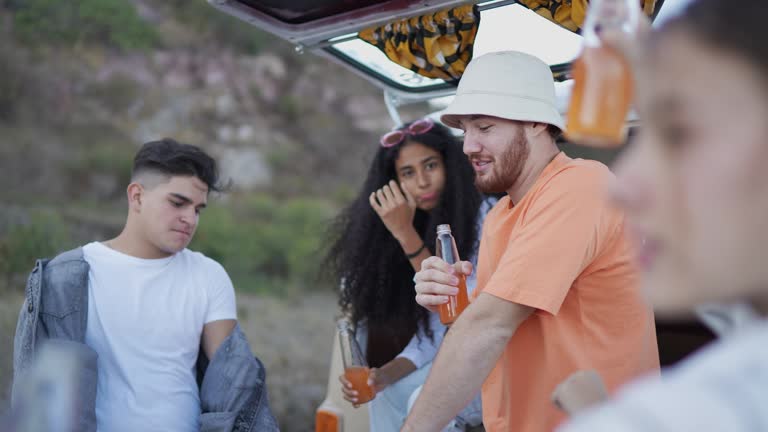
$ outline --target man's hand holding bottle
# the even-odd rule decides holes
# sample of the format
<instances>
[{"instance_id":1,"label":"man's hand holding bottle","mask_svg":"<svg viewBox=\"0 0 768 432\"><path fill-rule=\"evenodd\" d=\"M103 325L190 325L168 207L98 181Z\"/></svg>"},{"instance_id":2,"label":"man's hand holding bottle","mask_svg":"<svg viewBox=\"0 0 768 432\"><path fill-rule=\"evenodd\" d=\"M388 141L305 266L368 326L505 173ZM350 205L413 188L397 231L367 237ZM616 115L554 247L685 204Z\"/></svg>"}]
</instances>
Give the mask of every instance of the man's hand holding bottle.
<instances>
[{"instance_id":1,"label":"man's hand holding bottle","mask_svg":"<svg viewBox=\"0 0 768 432\"><path fill-rule=\"evenodd\" d=\"M449 299L448 296L454 296L458 294L459 275L470 276L473 271L473 266L471 262L465 261L460 261L452 266L440 258L434 256L428 258L422 262L421 270L415 274L414 278L417 303L424 307L432 312L438 313L440 305L447 303Z\"/></svg>"}]
</instances>

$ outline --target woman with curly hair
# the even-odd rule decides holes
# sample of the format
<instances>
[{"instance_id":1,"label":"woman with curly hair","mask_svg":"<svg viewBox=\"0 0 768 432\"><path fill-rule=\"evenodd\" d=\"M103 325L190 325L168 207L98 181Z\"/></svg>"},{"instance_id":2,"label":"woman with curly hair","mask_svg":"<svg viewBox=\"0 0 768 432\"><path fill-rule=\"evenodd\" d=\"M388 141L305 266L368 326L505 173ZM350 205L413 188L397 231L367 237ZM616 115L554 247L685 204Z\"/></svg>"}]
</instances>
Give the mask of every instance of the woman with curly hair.
<instances>
[{"instance_id":1,"label":"woman with curly hair","mask_svg":"<svg viewBox=\"0 0 768 432\"><path fill-rule=\"evenodd\" d=\"M383 136L364 185L356 198L338 217L332 231L335 240L326 259L328 269L342 284L339 305L357 329L357 334L371 367L369 382L379 395L370 403L371 432L399 431L406 414L408 397L424 381L446 329L436 316L414 302L413 276L423 260L434 254L436 226L450 223L460 256L474 260L483 216L495 202L495 198L484 199L474 186L474 172L462 150L462 144L447 128L428 119L421 119L401 127ZM341 379L345 399L356 404L356 395L342 375ZM468 290L474 288L474 280L467 279ZM478 410L479 399L467 408Z\"/></svg>"}]
</instances>

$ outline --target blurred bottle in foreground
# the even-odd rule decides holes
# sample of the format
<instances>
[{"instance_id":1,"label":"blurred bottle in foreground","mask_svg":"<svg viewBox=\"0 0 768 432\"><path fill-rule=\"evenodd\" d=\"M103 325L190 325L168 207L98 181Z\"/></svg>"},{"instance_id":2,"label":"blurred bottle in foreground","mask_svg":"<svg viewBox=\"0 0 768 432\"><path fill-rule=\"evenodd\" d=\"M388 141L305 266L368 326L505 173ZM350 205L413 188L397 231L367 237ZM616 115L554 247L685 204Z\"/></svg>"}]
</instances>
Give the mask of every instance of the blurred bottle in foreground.
<instances>
[{"instance_id":1,"label":"blurred bottle in foreground","mask_svg":"<svg viewBox=\"0 0 768 432\"><path fill-rule=\"evenodd\" d=\"M80 408L84 393L95 392L95 381L84 379L83 375L89 368L92 373L88 375L95 377L96 353L85 350L77 343L60 339L52 339L43 344L38 350L36 359L31 368L23 373L19 381L13 408L5 424L0 420L0 432L75 432L95 430L95 417L89 421L78 418L76 414L84 412ZM82 388L85 383L90 389Z\"/></svg>"},{"instance_id":2,"label":"blurred bottle in foreground","mask_svg":"<svg viewBox=\"0 0 768 432\"><path fill-rule=\"evenodd\" d=\"M373 389L368 383L370 369L359 345L356 340L351 324L347 320L343 319L338 321L337 326L344 370L345 377L352 385L354 390L358 392L358 403L362 404L374 399L375 393Z\"/></svg>"},{"instance_id":3,"label":"blurred bottle in foreground","mask_svg":"<svg viewBox=\"0 0 768 432\"><path fill-rule=\"evenodd\" d=\"M449 301L439 307L439 313L441 322L445 325L452 324L469 304L465 274L458 275L459 281L458 287L459 291L457 295L453 296L449 296ZM437 256L452 265L459 261L459 257L455 240L452 235L450 225L446 224L442 224L437 227L437 239L436 252Z\"/></svg>"},{"instance_id":4,"label":"blurred bottle in foreground","mask_svg":"<svg viewBox=\"0 0 768 432\"><path fill-rule=\"evenodd\" d=\"M636 35L641 12L638 0L591 0L582 31L584 47L579 57L574 63L572 69L574 84L567 116L567 121L565 134L567 139L575 143L597 147L615 147L624 143L626 136L625 121L629 112L633 97L634 83L630 64L620 53L601 43L600 33L606 31L620 31L632 37Z\"/></svg>"}]
</instances>

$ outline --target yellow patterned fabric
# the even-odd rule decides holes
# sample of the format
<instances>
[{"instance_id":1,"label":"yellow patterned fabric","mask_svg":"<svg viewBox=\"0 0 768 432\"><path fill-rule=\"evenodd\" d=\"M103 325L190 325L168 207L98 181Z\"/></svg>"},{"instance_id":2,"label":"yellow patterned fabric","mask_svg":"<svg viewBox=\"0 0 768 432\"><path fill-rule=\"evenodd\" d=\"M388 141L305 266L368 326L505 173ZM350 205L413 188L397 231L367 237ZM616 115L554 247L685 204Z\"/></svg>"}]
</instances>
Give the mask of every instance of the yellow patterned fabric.
<instances>
[{"instance_id":1,"label":"yellow patterned fabric","mask_svg":"<svg viewBox=\"0 0 768 432\"><path fill-rule=\"evenodd\" d=\"M446 81L458 81L472 57L473 47L480 20L480 14L476 5L467 5L427 15L416 17L361 31L358 36L363 40L377 47L385 53L390 60L425 77L442 79Z\"/></svg>"},{"instance_id":2,"label":"yellow patterned fabric","mask_svg":"<svg viewBox=\"0 0 768 432\"><path fill-rule=\"evenodd\" d=\"M519 4L523 5L549 20L554 22L571 31L578 32L581 28L584 22L588 5L588 0L518 0ZM645 14L649 16L653 16L657 0L638 0Z\"/></svg>"}]
</instances>

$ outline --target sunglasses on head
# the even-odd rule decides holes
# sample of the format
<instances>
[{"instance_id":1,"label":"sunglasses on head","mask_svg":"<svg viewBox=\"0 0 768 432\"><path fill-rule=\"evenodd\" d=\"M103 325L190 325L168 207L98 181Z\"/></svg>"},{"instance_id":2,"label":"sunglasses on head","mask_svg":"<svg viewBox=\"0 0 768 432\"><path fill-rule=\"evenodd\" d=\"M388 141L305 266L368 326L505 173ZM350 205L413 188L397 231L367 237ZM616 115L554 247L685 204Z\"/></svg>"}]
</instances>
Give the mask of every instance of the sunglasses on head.
<instances>
[{"instance_id":1,"label":"sunglasses on head","mask_svg":"<svg viewBox=\"0 0 768 432\"><path fill-rule=\"evenodd\" d=\"M380 139L380 146L387 148L400 144L407 136L413 136L423 134L431 130L434 125L434 121L428 118L424 118L413 122L406 128L398 129L384 134Z\"/></svg>"}]
</instances>

